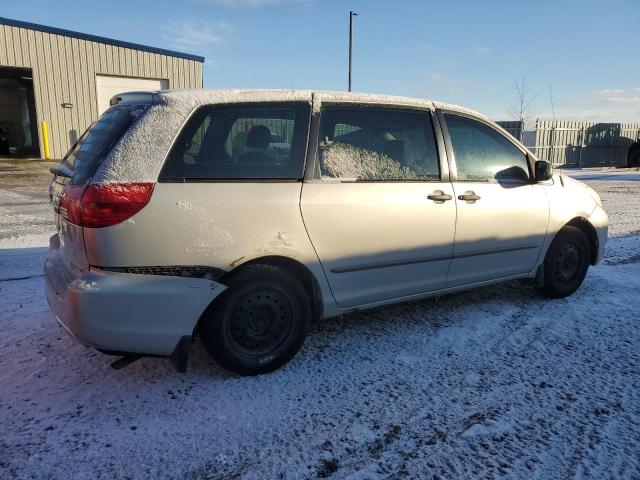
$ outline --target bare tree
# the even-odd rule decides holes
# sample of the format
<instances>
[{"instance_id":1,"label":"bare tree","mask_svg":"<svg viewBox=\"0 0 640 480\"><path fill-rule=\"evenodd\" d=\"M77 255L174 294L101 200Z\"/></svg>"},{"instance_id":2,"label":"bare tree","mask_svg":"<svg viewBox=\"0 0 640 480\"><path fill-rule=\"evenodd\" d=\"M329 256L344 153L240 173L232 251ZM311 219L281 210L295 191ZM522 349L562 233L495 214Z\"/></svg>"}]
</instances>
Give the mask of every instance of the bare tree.
<instances>
[{"instance_id":1,"label":"bare tree","mask_svg":"<svg viewBox=\"0 0 640 480\"><path fill-rule=\"evenodd\" d=\"M514 79L513 83L514 87L514 94L513 101L508 104L508 111L516 120L520 120L528 124L534 118L533 102L537 96L531 93L526 83L526 76L523 76L521 80Z\"/></svg>"}]
</instances>

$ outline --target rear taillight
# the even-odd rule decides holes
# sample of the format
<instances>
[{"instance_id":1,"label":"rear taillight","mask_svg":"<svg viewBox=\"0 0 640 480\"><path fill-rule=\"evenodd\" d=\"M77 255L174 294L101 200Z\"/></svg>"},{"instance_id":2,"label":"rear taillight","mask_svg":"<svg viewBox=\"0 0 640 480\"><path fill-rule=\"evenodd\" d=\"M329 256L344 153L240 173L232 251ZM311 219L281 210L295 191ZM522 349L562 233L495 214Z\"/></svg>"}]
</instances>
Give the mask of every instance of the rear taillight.
<instances>
[{"instance_id":1,"label":"rear taillight","mask_svg":"<svg viewBox=\"0 0 640 480\"><path fill-rule=\"evenodd\" d=\"M60 199L58 212L62 218L71 223L78 225L82 225L82 195L85 189L85 185L67 185L63 190Z\"/></svg>"},{"instance_id":2,"label":"rear taillight","mask_svg":"<svg viewBox=\"0 0 640 480\"><path fill-rule=\"evenodd\" d=\"M82 186L70 185L65 188L61 198L59 210L61 216L71 223L89 228L98 228L112 226L127 220L144 208L151 198L154 187L154 183L114 183Z\"/></svg>"},{"instance_id":3,"label":"rear taillight","mask_svg":"<svg viewBox=\"0 0 640 480\"><path fill-rule=\"evenodd\" d=\"M98 228L110 226L120 223L130 218L144 208L150 200L154 187L154 183L113 183L115 184L88 185L82 197L82 214L83 226L90 228Z\"/></svg>"}]
</instances>

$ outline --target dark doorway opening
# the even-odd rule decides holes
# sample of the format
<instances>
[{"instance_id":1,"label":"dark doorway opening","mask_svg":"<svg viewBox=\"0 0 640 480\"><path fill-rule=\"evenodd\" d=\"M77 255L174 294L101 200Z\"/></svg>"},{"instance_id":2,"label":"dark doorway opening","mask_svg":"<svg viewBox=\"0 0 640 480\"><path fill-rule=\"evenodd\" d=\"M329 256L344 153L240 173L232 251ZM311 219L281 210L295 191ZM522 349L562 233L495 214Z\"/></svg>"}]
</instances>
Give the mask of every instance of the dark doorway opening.
<instances>
[{"instance_id":1,"label":"dark doorway opening","mask_svg":"<svg viewBox=\"0 0 640 480\"><path fill-rule=\"evenodd\" d=\"M0 67L0 157L39 157L39 142L36 115L32 73L31 69L8 67Z\"/></svg>"}]
</instances>

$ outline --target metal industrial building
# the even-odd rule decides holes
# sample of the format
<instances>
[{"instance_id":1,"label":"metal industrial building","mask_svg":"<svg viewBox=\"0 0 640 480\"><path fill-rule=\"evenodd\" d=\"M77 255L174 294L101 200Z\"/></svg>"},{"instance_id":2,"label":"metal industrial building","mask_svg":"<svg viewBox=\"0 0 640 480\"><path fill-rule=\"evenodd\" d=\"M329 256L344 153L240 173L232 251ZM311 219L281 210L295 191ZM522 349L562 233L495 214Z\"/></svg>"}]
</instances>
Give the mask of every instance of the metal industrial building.
<instances>
[{"instance_id":1,"label":"metal industrial building","mask_svg":"<svg viewBox=\"0 0 640 480\"><path fill-rule=\"evenodd\" d=\"M0 138L0 155L61 158L78 137L108 107L110 98L117 93L132 90L151 90L171 88L202 88L204 57L146 46L35 24L0 17Z\"/></svg>"}]
</instances>

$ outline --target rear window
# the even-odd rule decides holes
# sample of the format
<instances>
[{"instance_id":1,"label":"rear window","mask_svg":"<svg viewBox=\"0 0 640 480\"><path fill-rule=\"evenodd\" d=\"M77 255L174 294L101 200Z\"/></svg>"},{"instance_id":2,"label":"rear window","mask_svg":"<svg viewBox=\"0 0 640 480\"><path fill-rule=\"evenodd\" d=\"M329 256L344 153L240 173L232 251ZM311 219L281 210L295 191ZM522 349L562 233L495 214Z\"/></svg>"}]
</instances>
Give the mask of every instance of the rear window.
<instances>
[{"instance_id":1,"label":"rear window","mask_svg":"<svg viewBox=\"0 0 640 480\"><path fill-rule=\"evenodd\" d=\"M255 104L212 106L201 107L190 118L176 140L160 176L161 181L201 181L221 179L301 179L303 174L310 106L306 103L263 103Z\"/></svg>"},{"instance_id":2,"label":"rear window","mask_svg":"<svg viewBox=\"0 0 640 480\"><path fill-rule=\"evenodd\" d=\"M71 172L71 184L84 184L91 178L110 151L131 125L135 119L145 110L146 106L133 106L129 105L109 109L93 124L91 125L73 146L61 162L62 168Z\"/></svg>"}]
</instances>

